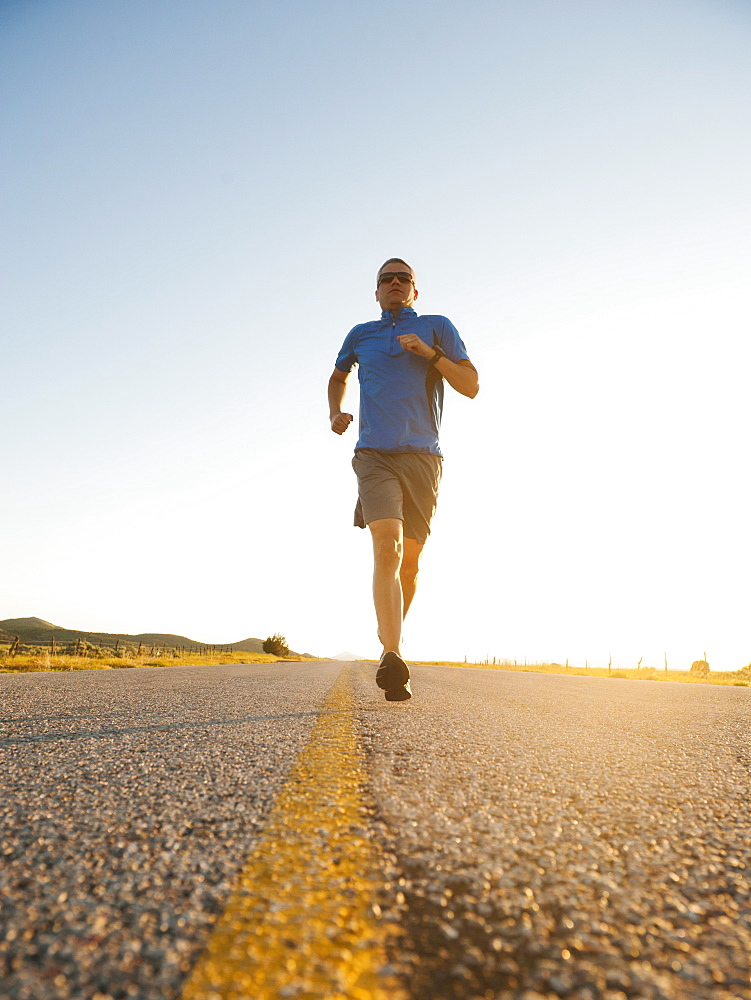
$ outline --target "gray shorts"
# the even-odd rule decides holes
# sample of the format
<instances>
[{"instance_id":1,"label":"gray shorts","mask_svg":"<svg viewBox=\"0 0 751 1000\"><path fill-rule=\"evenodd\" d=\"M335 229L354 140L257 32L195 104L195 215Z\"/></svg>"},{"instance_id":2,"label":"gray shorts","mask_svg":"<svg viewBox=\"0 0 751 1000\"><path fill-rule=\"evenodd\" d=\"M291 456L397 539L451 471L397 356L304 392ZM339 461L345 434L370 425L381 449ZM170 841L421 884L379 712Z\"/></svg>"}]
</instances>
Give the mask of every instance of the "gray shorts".
<instances>
[{"instance_id":1,"label":"gray shorts","mask_svg":"<svg viewBox=\"0 0 751 1000\"><path fill-rule=\"evenodd\" d=\"M439 456L417 453L390 453L369 449L359 449L351 461L358 480L358 500L355 510L354 525L363 528L372 521L384 518L397 518L403 520L405 536L423 544L430 532L430 523L435 512L439 485L442 473L442 460Z\"/></svg>"}]
</instances>

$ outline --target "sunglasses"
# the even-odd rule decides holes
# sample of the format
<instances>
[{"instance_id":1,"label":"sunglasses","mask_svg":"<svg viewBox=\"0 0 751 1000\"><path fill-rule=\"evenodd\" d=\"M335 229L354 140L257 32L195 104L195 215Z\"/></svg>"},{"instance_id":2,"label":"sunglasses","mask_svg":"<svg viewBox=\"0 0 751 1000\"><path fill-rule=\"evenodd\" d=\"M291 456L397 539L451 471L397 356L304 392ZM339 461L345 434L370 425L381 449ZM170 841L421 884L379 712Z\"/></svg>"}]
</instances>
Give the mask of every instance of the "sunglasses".
<instances>
[{"instance_id":1,"label":"sunglasses","mask_svg":"<svg viewBox=\"0 0 751 1000\"><path fill-rule=\"evenodd\" d=\"M394 272L387 271L382 273L379 275L377 284L391 283L395 277L400 283L414 283L412 275L407 272L402 271Z\"/></svg>"}]
</instances>

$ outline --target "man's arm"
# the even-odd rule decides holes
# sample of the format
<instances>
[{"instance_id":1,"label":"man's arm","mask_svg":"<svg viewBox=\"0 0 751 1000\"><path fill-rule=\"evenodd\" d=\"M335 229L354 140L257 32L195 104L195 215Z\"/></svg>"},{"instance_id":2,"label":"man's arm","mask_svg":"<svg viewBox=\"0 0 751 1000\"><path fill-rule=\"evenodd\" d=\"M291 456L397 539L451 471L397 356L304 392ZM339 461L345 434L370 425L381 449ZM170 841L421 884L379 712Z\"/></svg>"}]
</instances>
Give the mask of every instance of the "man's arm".
<instances>
[{"instance_id":1,"label":"man's arm","mask_svg":"<svg viewBox=\"0 0 751 1000\"><path fill-rule=\"evenodd\" d=\"M479 393L479 379L477 371L469 360L462 360L454 363L444 356L437 361L434 366L437 370L456 391L470 398L474 398Z\"/></svg>"},{"instance_id":2,"label":"man's arm","mask_svg":"<svg viewBox=\"0 0 751 1000\"><path fill-rule=\"evenodd\" d=\"M346 393L347 383L350 373L346 373L335 368L329 380L328 387L329 417L332 431L340 435L346 431L353 419L352 414L342 412L342 406Z\"/></svg>"},{"instance_id":3,"label":"man's arm","mask_svg":"<svg viewBox=\"0 0 751 1000\"><path fill-rule=\"evenodd\" d=\"M479 391L479 382L478 373L469 360L454 362L444 356L434 363L436 369L457 392L473 399ZM435 356L436 352L432 346L427 344L415 334L408 334L397 337L403 349L429 360Z\"/></svg>"}]
</instances>

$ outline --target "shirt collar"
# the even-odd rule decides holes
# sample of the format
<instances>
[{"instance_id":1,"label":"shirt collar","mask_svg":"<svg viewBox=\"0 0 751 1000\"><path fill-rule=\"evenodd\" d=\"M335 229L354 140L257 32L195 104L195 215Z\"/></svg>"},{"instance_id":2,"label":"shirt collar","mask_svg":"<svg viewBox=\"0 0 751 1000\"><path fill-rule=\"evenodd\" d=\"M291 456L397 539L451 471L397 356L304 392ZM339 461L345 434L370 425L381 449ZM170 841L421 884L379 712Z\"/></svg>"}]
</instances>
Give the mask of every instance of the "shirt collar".
<instances>
[{"instance_id":1,"label":"shirt collar","mask_svg":"<svg viewBox=\"0 0 751 1000\"><path fill-rule=\"evenodd\" d=\"M382 310L382 320L390 320L394 319L398 321L414 317L417 315L414 309L410 307L402 307L397 310L396 315L392 317L392 310Z\"/></svg>"}]
</instances>

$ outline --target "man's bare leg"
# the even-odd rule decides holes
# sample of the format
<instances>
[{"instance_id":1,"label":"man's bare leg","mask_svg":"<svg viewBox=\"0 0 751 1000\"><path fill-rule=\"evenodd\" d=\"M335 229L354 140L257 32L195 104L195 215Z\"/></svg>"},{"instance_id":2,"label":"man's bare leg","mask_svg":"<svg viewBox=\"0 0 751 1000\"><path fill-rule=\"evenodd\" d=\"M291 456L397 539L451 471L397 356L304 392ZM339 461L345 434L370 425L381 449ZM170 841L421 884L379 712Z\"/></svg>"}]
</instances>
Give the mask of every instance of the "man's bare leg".
<instances>
[{"instance_id":1,"label":"man's bare leg","mask_svg":"<svg viewBox=\"0 0 751 1000\"><path fill-rule=\"evenodd\" d=\"M402 559L399 574L399 578L402 594L402 620L405 619L415 594L419 567L419 562L424 543L419 543L414 539L403 537L402 542ZM385 650L389 649L383 641L379 623L379 637ZM376 590L376 580L374 572L374 598ZM380 522L371 522L376 525ZM376 606L377 615L378 617L378 607ZM381 530L376 528L377 533Z\"/></svg>"},{"instance_id":2,"label":"man's bare leg","mask_svg":"<svg viewBox=\"0 0 751 1000\"><path fill-rule=\"evenodd\" d=\"M373 595L378 625L378 632L385 651L393 651L400 655L401 627L404 611L402 587L400 577L403 555L403 522L397 518L382 518L369 523L373 544L374 560Z\"/></svg>"},{"instance_id":3,"label":"man's bare leg","mask_svg":"<svg viewBox=\"0 0 751 1000\"><path fill-rule=\"evenodd\" d=\"M404 537L403 542L403 554L400 572L400 578L403 600L403 618L405 618L414 597L416 589L420 557L424 544L418 543L415 539Z\"/></svg>"}]
</instances>

